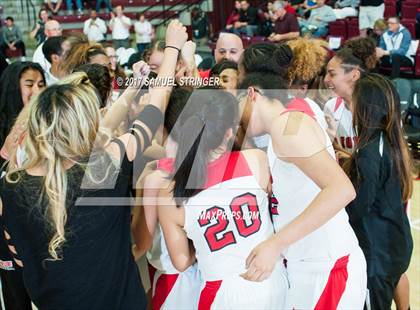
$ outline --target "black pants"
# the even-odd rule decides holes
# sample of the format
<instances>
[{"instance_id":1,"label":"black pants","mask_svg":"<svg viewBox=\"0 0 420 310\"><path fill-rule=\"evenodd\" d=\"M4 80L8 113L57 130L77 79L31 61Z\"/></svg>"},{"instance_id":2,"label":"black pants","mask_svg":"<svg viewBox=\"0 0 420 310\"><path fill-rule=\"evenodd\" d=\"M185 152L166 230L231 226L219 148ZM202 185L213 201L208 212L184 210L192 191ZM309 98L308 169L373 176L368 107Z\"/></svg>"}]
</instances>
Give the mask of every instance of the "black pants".
<instances>
[{"instance_id":1,"label":"black pants","mask_svg":"<svg viewBox=\"0 0 420 310\"><path fill-rule=\"evenodd\" d=\"M26 56L26 50L25 45L22 41L18 41L15 43L15 47L20 50L22 51L22 56ZM3 55L7 55L6 54L5 52L8 47L8 46L5 42L4 44L0 46L1 51Z\"/></svg>"},{"instance_id":2,"label":"black pants","mask_svg":"<svg viewBox=\"0 0 420 310\"><path fill-rule=\"evenodd\" d=\"M392 56L384 56L381 58L381 62L384 66L393 68L392 69L392 70L390 78L392 79L396 78L400 76L400 66L404 67L413 66L413 64L411 60L407 57L403 55L395 54L390 55Z\"/></svg>"},{"instance_id":3,"label":"black pants","mask_svg":"<svg viewBox=\"0 0 420 310\"><path fill-rule=\"evenodd\" d=\"M399 281L400 276L392 277L394 276L373 276L367 278L367 284L369 292L369 298L370 302L371 310L386 310L391 309L392 302L394 294L395 289Z\"/></svg>"}]
</instances>

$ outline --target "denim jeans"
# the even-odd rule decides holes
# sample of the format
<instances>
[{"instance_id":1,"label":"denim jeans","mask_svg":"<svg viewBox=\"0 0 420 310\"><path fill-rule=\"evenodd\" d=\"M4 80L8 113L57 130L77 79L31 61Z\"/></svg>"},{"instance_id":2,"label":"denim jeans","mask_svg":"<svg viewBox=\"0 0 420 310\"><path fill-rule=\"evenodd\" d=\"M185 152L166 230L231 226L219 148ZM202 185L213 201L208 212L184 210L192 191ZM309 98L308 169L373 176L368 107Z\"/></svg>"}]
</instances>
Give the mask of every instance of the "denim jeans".
<instances>
[{"instance_id":1,"label":"denim jeans","mask_svg":"<svg viewBox=\"0 0 420 310\"><path fill-rule=\"evenodd\" d=\"M101 8L102 3L105 3L105 5L108 10L108 12L111 12L112 11L112 7L110 3L110 0L97 0L96 3L96 11L99 12Z\"/></svg>"},{"instance_id":2,"label":"denim jeans","mask_svg":"<svg viewBox=\"0 0 420 310\"><path fill-rule=\"evenodd\" d=\"M72 10L73 6L72 5L72 0L66 0L67 11L68 10ZM76 0L76 5L78 10L81 10L82 8L82 1L80 0Z\"/></svg>"}]
</instances>

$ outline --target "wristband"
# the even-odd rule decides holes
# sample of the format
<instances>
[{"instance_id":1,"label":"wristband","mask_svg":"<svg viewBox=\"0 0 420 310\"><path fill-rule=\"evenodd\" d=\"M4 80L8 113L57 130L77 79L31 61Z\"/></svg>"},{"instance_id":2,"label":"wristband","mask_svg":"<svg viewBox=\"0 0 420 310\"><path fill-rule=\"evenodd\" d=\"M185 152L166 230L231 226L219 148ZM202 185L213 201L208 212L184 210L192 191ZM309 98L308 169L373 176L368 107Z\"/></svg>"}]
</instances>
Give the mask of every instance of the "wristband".
<instances>
[{"instance_id":1,"label":"wristband","mask_svg":"<svg viewBox=\"0 0 420 310\"><path fill-rule=\"evenodd\" d=\"M166 45L164 49L169 48L176 49L180 54L181 50L180 49L174 46L168 45Z\"/></svg>"}]
</instances>

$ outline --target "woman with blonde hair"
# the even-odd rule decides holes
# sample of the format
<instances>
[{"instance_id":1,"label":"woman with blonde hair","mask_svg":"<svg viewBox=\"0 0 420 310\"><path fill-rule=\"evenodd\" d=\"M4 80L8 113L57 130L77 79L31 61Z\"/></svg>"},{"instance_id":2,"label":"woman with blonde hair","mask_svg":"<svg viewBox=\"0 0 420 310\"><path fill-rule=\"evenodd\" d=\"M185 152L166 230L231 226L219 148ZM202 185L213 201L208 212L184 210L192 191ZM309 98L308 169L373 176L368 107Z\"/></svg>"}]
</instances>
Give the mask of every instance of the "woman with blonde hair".
<instances>
[{"instance_id":1,"label":"woman with blonde hair","mask_svg":"<svg viewBox=\"0 0 420 310\"><path fill-rule=\"evenodd\" d=\"M100 103L97 93L84 72L68 77L74 81L64 84L52 85L34 99L30 109L24 148L28 156L21 167L9 164L5 178L0 181L0 208L4 224L3 229L10 250L18 266L24 266L23 275L31 300L39 309L146 309L145 298L138 270L131 252L129 185L135 162L150 142L161 121L169 86L157 87L151 90L151 103L144 108L128 133L109 142L107 136L100 126ZM159 78L170 78L174 76L178 52L186 41L187 37L186 29L177 21L172 21L167 30L167 47Z\"/></svg>"}]
</instances>

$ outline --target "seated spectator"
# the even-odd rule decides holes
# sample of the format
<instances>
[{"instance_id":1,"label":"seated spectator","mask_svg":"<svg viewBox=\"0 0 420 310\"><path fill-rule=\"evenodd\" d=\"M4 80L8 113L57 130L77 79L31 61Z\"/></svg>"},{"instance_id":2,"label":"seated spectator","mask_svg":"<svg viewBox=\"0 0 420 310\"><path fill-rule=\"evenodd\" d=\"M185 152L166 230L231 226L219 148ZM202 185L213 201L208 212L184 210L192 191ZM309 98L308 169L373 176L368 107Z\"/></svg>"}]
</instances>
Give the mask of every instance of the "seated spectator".
<instances>
[{"instance_id":1,"label":"seated spectator","mask_svg":"<svg viewBox=\"0 0 420 310\"><path fill-rule=\"evenodd\" d=\"M270 36L270 35L273 31L274 23L276 18L274 13L273 6L274 0L271 0L267 2L267 4L265 10L260 9L258 15L259 13L260 24L259 35L266 37Z\"/></svg>"},{"instance_id":2,"label":"seated spectator","mask_svg":"<svg viewBox=\"0 0 420 310\"><path fill-rule=\"evenodd\" d=\"M285 6L284 8L286 11L287 12L295 16L296 16L297 13L295 8L293 6L291 1L285 0L284 0Z\"/></svg>"},{"instance_id":3,"label":"seated spectator","mask_svg":"<svg viewBox=\"0 0 420 310\"><path fill-rule=\"evenodd\" d=\"M279 42L288 40L293 39L299 37L299 25L296 17L285 10L286 2L284 1L274 1L273 7L275 22L273 32L268 38L269 41L274 42Z\"/></svg>"},{"instance_id":4,"label":"seated spectator","mask_svg":"<svg viewBox=\"0 0 420 310\"><path fill-rule=\"evenodd\" d=\"M240 1L235 1L235 5L234 9L229 16L226 22L226 30L230 31L233 30L234 26L237 21L239 21L240 15L240 11L241 5Z\"/></svg>"},{"instance_id":5,"label":"seated spectator","mask_svg":"<svg viewBox=\"0 0 420 310\"><path fill-rule=\"evenodd\" d=\"M82 8L83 10L82 0L75 0L77 9L77 14L82 15L83 13ZM66 4L67 10L69 15L72 15L73 11L73 9L72 0L66 0Z\"/></svg>"},{"instance_id":6,"label":"seated spectator","mask_svg":"<svg viewBox=\"0 0 420 310\"><path fill-rule=\"evenodd\" d=\"M96 3L96 11L99 12L100 12L100 11L102 4L103 3L104 3L106 7L108 12L112 12L112 8L110 0L97 0Z\"/></svg>"},{"instance_id":7,"label":"seated spectator","mask_svg":"<svg viewBox=\"0 0 420 310\"><path fill-rule=\"evenodd\" d=\"M105 36L107 32L107 28L105 22L101 18L97 17L97 13L95 10L91 10L90 14L90 18L84 22L84 24L83 33L87 36L89 41L98 42L102 42L105 40Z\"/></svg>"},{"instance_id":8,"label":"seated spectator","mask_svg":"<svg viewBox=\"0 0 420 310\"><path fill-rule=\"evenodd\" d=\"M337 19L344 19L344 18L357 16L358 14L357 8L359 4L359 0L339 0L335 3L334 8L334 12L335 14Z\"/></svg>"},{"instance_id":9,"label":"seated spectator","mask_svg":"<svg viewBox=\"0 0 420 310\"><path fill-rule=\"evenodd\" d=\"M398 17L392 17L388 19L388 30L381 36L379 48L377 48L377 52L378 58L381 58L381 64L392 68L390 79L398 78L400 74L400 67L409 66L413 66L414 60L412 56L408 53L411 42L411 33L402 25L401 25Z\"/></svg>"},{"instance_id":10,"label":"seated spectator","mask_svg":"<svg viewBox=\"0 0 420 310\"><path fill-rule=\"evenodd\" d=\"M62 2L62 0L45 0L44 3L45 3L47 8L51 11L53 15L56 15L60 9Z\"/></svg>"},{"instance_id":11,"label":"seated spectator","mask_svg":"<svg viewBox=\"0 0 420 310\"><path fill-rule=\"evenodd\" d=\"M191 12L191 23L194 41L200 46L205 44L212 35L212 31L211 24L206 13L201 11L198 7L194 7Z\"/></svg>"},{"instance_id":12,"label":"seated spectator","mask_svg":"<svg viewBox=\"0 0 420 310\"><path fill-rule=\"evenodd\" d=\"M381 36L382 36L385 31L386 33L387 27L388 29L387 22L383 19L378 19L375 23L373 28L372 30L368 30L367 35L368 33L368 37L372 38L376 42L376 46L379 46Z\"/></svg>"},{"instance_id":13,"label":"seated spectator","mask_svg":"<svg viewBox=\"0 0 420 310\"><path fill-rule=\"evenodd\" d=\"M38 16L40 20L38 21L33 30L29 33L30 38L35 39L37 42L37 46L44 42L46 38L45 33L45 24L48 20L49 17L46 9L41 9L39 12Z\"/></svg>"},{"instance_id":14,"label":"seated spectator","mask_svg":"<svg viewBox=\"0 0 420 310\"><path fill-rule=\"evenodd\" d=\"M245 34L250 37L257 33L258 27L258 13L257 9L251 6L250 5L248 0L242 0L241 3L240 17L238 22L236 22L234 28L233 32L238 35Z\"/></svg>"},{"instance_id":15,"label":"seated spectator","mask_svg":"<svg viewBox=\"0 0 420 310\"><path fill-rule=\"evenodd\" d=\"M14 19L10 16L5 19L6 28L5 26L3 29L3 38L4 42L0 48L4 55L7 48L8 48L13 51L17 50L17 49L21 50L23 58L24 57L26 56L25 47L23 40L22 32L18 26L14 25Z\"/></svg>"},{"instance_id":16,"label":"seated spectator","mask_svg":"<svg viewBox=\"0 0 420 310\"><path fill-rule=\"evenodd\" d=\"M48 39L44 42L42 49L43 53L45 57L51 65L50 69L45 73L46 86L49 86L57 82L60 78L65 76L61 71L61 65L64 58L63 55L64 54L63 47L64 38L61 36L56 36Z\"/></svg>"},{"instance_id":17,"label":"seated spectator","mask_svg":"<svg viewBox=\"0 0 420 310\"><path fill-rule=\"evenodd\" d=\"M303 34L310 33L315 37L325 37L328 33L328 23L337 20L333 10L329 5L325 5L325 0L317 0L317 6L311 10L310 16L308 20L300 19L299 22Z\"/></svg>"},{"instance_id":18,"label":"seated spectator","mask_svg":"<svg viewBox=\"0 0 420 310\"><path fill-rule=\"evenodd\" d=\"M151 38L153 30L151 23L147 20L146 19L144 14L137 13L137 20L134 24L134 27L136 35L136 39L137 49L140 54L141 54L145 51L144 50L150 47L152 38Z\"/></svg>"}]
</instances>

